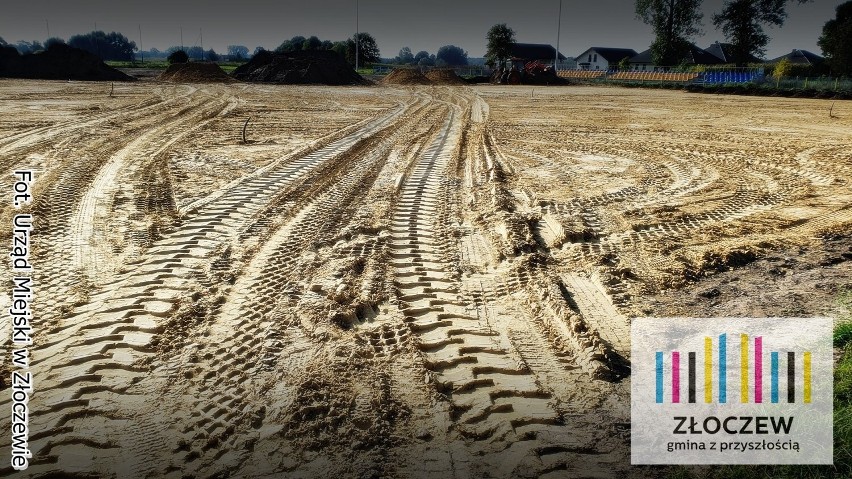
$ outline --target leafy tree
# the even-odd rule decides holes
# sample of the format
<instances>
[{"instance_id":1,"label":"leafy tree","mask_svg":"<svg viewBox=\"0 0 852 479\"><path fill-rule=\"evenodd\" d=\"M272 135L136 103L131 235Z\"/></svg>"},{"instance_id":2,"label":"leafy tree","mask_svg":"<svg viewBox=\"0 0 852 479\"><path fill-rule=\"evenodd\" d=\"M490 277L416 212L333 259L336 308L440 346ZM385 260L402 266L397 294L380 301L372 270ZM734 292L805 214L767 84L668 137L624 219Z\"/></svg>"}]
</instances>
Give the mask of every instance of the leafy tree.
<instances>
[{"instance_id":1,"label":"leafy tree","mask_svg":"<svg viewBox=\"0 0 852 479\"><path fill-rule=\"evenodd\" d=\"M291 38L290 41L292 45L293 49L293 51L299 51L303 50L303 46L305 42L306 38L303 36L298 35Z\"/></svg>"},{"instance_id":2,"label":"leafy tree","mask_svg":"<svg viewBox=\"0 0 852 479\"><path fill-rule=\"evenodd\" d=\"M44 44L44 48L47 50L48 49L53 45L57 44L61 45L65 45L66 43L63 38L56 37L52 37L48 39L47 39Z\"/></svg>"},{"instance_id":3,"label":"leafy tree","mask_svg":"<svg viewBox=\"0 0 852 479\"><path fill-rule=\"evenodd\" d=\"M375 63L380 61L380 55L378 46L375 39L369 33L361 32L347 41L347 45L346 58L349 63L355 65L355 42L357 37L358 45L358 49L359 65L364 65L368 63Z\"/></svg>"},{"instance_id":4,"label":"leafy tree","mask_svg":"<svg viewBox=\"0 0 852 479\"><path fill-rule=\"evenodd\" d=\"M788 15L786 11L787 0L727 0L721 12L714 15L713 22L717 28L721 28L726 37L733 45L733 58L738 66L745 66L750 55L761 57L765 54L765 48L769 42L769 37L763 30L764 25L782 26ZM790 0L802 4L811 0Z\"/></svg>"},{"instance_id":5,"label":"leafy tree","mask_svg":"<svg viewBox=\"0 0 852 479\"><path fill-rule=\"evenodd\" d=\"M311 36L303 41L302 50L317 50L321 49L322 43L319 38L315 36Z\"/></svg>"},{"instance_id":6,"label":"leafy tree","mask_svg":"<svg viewBox=\"0 0 852 479\"><path fill-rule=\"evenodd\" d=\"M338 41L333 44L331 50L335 52L345 59L347 58L348 42L342 41Z\"/></svg>"},{"instance_id":7,"label":"leafy tree","mask_svg":"<svg viewBox=\"0 0 852 479\"><path fill-rule=\"evenodd\" d=\"M790 76L793 68L792 64L786 57L780 61L776 63L773 69L772 76L779 79L785 77Z\"/></svg>"},{"instance_id":8,"label":"leafy tree","mask_svg":"<svg viewBox=\"0 0 852 479\"><path fill-rule=\"evenodd\" d=\"M822 34L819 39L818 43L834 73L841 75L852 75L852 1L848 1L836 7L836 18L828 21L824 26Z\"/></svg>"},{"instance_id":9,"label":"leafy tree","mask_svg":"<svg viewBox=\"0 0 852 479\"><path fill-rule=\"evenodd\" d=\"M267 51L261 46L257 46L254 51L253 50L252 56L254 56L262 52Z\"/></svg>"},{"instance_id":10,"label":"leafy tree","mask_svg":"<svg viewBox=\"0 0 852 479\"><path fill-rule=\"evenodd\" d=\"M618 63L618 70L621 71L626 71L630 70L630 57L623 57Z\"/></svg>"},{"instance_id":11,"label":"leafy tree","mask_svg":"<svg viewBox=\"0 0 852 479\"><path fill-rule=\"evenodd\" d=\"M217 54L212 48L205 52L205 56L208 61L210 61L215 62L220 60L220 56L221 55Z\"/></svg>"},{"instance_id":12,"label":"leafy tree","mask_svg":"<svg viewBox=\"0 0 852 479\"><path fill-rule=\"evenodd\" d=\"M227 48L228 56L231 60L235 60L239 61L244 59L248 57L248 53L249 51L247 47L242 45L228 45Z\"/></svg>"},{"instance_id":13,"label":"leafy tree","mask_svg":"<svg viewBox=\"0 0 852 479\"><path fill-rule=\"evenodd\" d=\"M434 66L436 63L436 56L434 55L428 55L430 56L423 57L416 63L420 66Z\"/></svg>"},{"instance_id":14,"label":"leafy tree","mask_svg":"<svg viewBox=\"0 0 852 479\"><path fill-rule=\"evenodd\" d=\"M0 46L4 46L8 45L6 41L1 37L0 38Z\"/></svg>"},{"instance_id":15,"label":"leafy tree","mask_svg":"<svg viewBox=\"0 0 852 479\"><path fill-rule=\"evenodd\" d=\"M513 47L515 43L515 32L504 23L492 26L487 33L487 41L486 64L493 67L499 67L504 65L511 57Z\"/></svg>"},{"instance_id":16,"label":"leafy tree","mask_svg":"<svg viewBox=\"0 0 852 479\"><path fill-rule=\"evenodd\" d=\"M414 56L413 60L413 64L420 64L421 60L425 58L428 59L430 56L428 52L426 51L420 51Z\"/></svg>"},{"instance_id":17,"label":"leafy tree","mask_svg":"<svg viewBox=\"0 0 852 479\"><path fill-rule=\"evenodd\" d=\"M439 49L436 56L437 60L442 62L447 65L452 66L468 65L468 54L462 48L452 45L447 45L440 48Z\"/></svg>"},{"instance_id":18,"label":"leafy tree","mask_svg":"<svg viewBox=\"0 0 852 479\"><path fill-rule=\"evenodd\" d=\"M403 47L399 52L398 56L394 60L395 63L400 64L410 64L414 63L415 59L414 55L409 47Z\"/></svg>"},{"instance_id":19,"label":"leafy tree","mask_svg":"<svg viewBox=\"0 0 852 479\"><path fill-rule=\"evenodd\" d=\"M183 50L179 49L174 51L168 55L167 60L169 64L180 63L187 63L189 60L189 55Z\"/></svg>"},{"instance_id":20,"label":"leafy tree","mask_svg":"<svg viewBox=\"0 0 852 479\"><path fill-rule=\"evenodd\" d=\"M109 60L130 61L134 59L134 53L137 49L136 44L120 33L114 32L106 33L102 31L93 31L87 34L73 35L67 42L69 46L82 49L98 56L104 60Z\"/></svg>"},{"instance_id":21,"label":"leafy tree","mask_svg":"<svg viewBox=\"0 0 852 479\"><path fill-rule=\"evenodd\" d=\"M295 48L293 44L290 40L284 40L275 50L275 52L279 53L286 52L290 52L295 51Z\"/></svg>"},{"instance_id":22,"label":"leafy tree","mask_svg":"<svg viewBox=\"0 0 852 479\"><path fill-rule=\"evenodd\" d=\"M690 39L699 33L702 18L701 7L702 0L636 0L636 14L647 24L651 26L655 35L655 39L651 46L652 57L655 64L660 65L674 65L682 61L690 47Z\"/></svg>"},{"instance_id":23,"label":"leafy tree","mask_svg":"<svg viewBox=\"0 0 852 479\"><path fill-rule=\"evenodd\" d=\"M325 41L322 41L320 49L323 50L332 50L333 48L334 43L328 40L323 40Z\"/></svg>"},{"instance_id":24,"label":"leafy tree","mask_svg":"<svg viewBox=\"0 0 852 479\"><path fill-rule=\"evenodd\" d=\"M301 51L305 43L306 39L304 36L295 36L290 39L283 41L275 50L275 52L286 52Z\"/></svg>"}]
</instances>

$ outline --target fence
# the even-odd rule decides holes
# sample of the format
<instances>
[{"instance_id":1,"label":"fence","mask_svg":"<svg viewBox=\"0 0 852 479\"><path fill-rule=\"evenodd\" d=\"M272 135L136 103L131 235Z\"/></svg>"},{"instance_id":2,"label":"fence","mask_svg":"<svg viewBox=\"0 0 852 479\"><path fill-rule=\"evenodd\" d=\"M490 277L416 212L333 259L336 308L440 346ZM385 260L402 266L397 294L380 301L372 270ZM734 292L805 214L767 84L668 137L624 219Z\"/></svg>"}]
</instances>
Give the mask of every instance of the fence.
<instances>
[{"instance_id":1,"label":"fence","mask_svg":"<svg viewBox=\"0 0 852 479\"><path fill-rule=\"evenodd\" d=\"M696 67L694 71L684 71L677 67L655 67L655 70L593 70L561 69L556 73L562 78L589 81L606 82L692 83L709 85L757 83L782 89L807 89L833 91L852 91L852 77L785 77L779 79L765 74L764 68L755 67L739 68L728 67L722 68L706 68ZM493 71L485 66L462 66L450 68L458 75L464 77L484 76L489 77ZM372 72L377 75L387 74L397 66L374 63ZM407 67L420 69L423 73L440 67L424 66L426 67Z\"/></svg>"},{"instance_id":2,"label":"fence","mask_svg":"<svg viewBox=\"0 0 852 479\"><path fill-rule=\"evenodd\" d=\"M767 77L767 82L773 86L784 89L806 89L836 91L848 91L852 90L852 78L846 77L832 77L823 76L819 77L785 77L783 78Z\"/></svg>"},{"instance_id":3,"label":"fence","mask_svg":"<svg viewBox=\"0 0 852 479\"><path fill-rule=\"evenodd\" d=\"M831 91L852 91L852 78L844 77L793 77L777 78L766 75L764 68L756 67L739 68L727 67L723 68L697 67L692 72L677 68L656 67L652 70L561 70L557 73L562 78L596 82L617 83L621 82L646 83L690 83L708 85L741 84L753 83L781 89L805 89Z\"/></svg>"},{"instance_id":4,"label":"fence","mask_svg":"<svg viewBox=\"0 0 852 479\"><path fill-rule=\"evenodd\" d=\"M378 75L382 75L389 74L394 68L408 68L417 69L423 73L436 69L452 69L458 76L465 77L470 77L481 76L490 77L493 71L489 68L484 66L468 66L446 67L424 66L400 66L381 64L374 64L372 67L373 74Z\"/></svg>"},{"instance_id":5,"label":"fence","mask_svg":"<svg viewBox=\"0 0 852 479\"><path fill-rule=\"evenodd\" d=\"M697 83L712 84L747 83L762 82L765 77L764 70L761 68L726 68L724 69L709 69L702 72L696 80Z\"/></svg>"},{"instance_id":6,"label":"fence","mask_svg":"<svg viewBox=\"0 0 852 479\"><path fill-rule=\"evenodd\" d=\"M646 82L665 83L688 83L711 84L758 82L764 79L763 70L758 68L741 68L707 69L696 68L692 71L674 67L655 67L651 70L562 70L557 73L563 78L614 81Z\"/></svg>"}]
</instances>

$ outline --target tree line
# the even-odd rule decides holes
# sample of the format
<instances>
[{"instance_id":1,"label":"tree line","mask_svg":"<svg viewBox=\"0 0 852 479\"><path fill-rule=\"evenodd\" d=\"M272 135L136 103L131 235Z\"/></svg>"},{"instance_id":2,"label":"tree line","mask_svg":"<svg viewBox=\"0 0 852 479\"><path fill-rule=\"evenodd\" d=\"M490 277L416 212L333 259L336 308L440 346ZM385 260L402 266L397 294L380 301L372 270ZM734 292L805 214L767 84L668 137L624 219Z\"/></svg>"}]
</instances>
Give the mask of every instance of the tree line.
<instances>
[{"instance_id":1,"label":"tree line","mask_svg":"<svg viewBox=\"0 0 852 479\"><path fill-rule=\"evenodd\" d=\"M787 8L789 3L805 4L814 0L726 0L720 12L713 14L712 23L733 46L732 57L737 66L745 66L751 58L764 56L770 39L764 27L782 27L788 17ZM654 63L660 65L677 65L689 51L692 38L701 33L703 15L701 10L702 0L635 0L634 6L637 17L650 26L654 34L651 50ZM381 62L379 47L374 37L368 33L363 32L348 39L339 41L322 40L315 36L296 36L284 41L273 50L280 52L320 50L334 50L354 66L356 51L359 65ZM829 20L824 26L818 43L834 73L852 75L852 0L836 7L836 18ZM94 31L69 37L67 45L91 52L104 60L134 60L138 49L135 43L118 32ZM396 64L428 66L455 66L468 64L468 53L456 45L444 45L435 55L422 50L414 54L409 47L403 47L391 62ZM501 66L511 57L511 49L514 42L514 31L505 24L498 24L491 28L487 35L486 65ZM139 54L163 59L181 49L189 59L217 61L222 57L212 49L204 50L197 45L188 48L173 46L163 52L153 49ZM58 43L66 43L62 38L53 37L44 42L20 40L12 45L22 54L38 52ZM249 49L241 45L228 45L227 57L231 60L241 61L249 58ZM258 45L253 55L265 50ZM9 45L0 37L0 45Z\"/></svg>"},{"instance_id":2,"label":"tree line","mask_svg":"<svg viewBox=\"0 0 852 479\"><path fill-rule=\"evenodd\" d=\"M782 27L788 17L787 8L789 3L805 4L813 0L726 0L720 12L713 15L712 21L714 26L722 31L727 41L732 44L732 57L737 66L745 66L752 57L764 57L770 38L764 27ZM692 38L701 32L703 14L701 10L702 0L636 0L635 7L637 16L652 28L655 38L650 47L654 63L660 65L674 65L679 63L689 51ZM852 0L837 7L836 18L826 23L818 42L833 71L838 74L852 74Z\"/></svg>"},{"instance_id":3,"label":"tree line","mask_svg":"<svg viewBox=\"0 0 852 479\"><path fill-rule=\"evenodd\" d=\"M221 61L223 57L212 49L205 50L198 46L172 46L163 51L153 48L147 51L140 51L135 43L120 33L114 32L93 31L89 33L76 35L69 38L67 42L61 38L53 37L42 43L38 41L19 41L11 46L16 48L20 54L36 53L47 49L53 44L64 44L87 51L106 61L134 61L137 53L142 57L155 58L170 58L179 62L191 60ZM279 52L288 52L318 50L329 50L337 52L351 64L355 65L356 45L360 65L380 62L380 52L375 38L367 32L362 32L348 39L334 42L320 39L315 36L306 37L296 36L282 42L274 51ZM227 59L234 61L242 61L250 58L248 47L241 45L228 45L227 50ZM262 46L257 46L251 56L265 50ZM10 45L0 37L0 45L5 46Z\"/></svg>"},{"instance_id":4,"label":"tree line","mask_svg":"<svg viewBox=\"0 0 852 479\"><path fill-rule=\"evenodd\" d=\"M366 32L361 32L348 39L339 41L320 40L317 36L306 37L302 36L295 36L288 40L283 41L274 51L279 53L318 50L329 50L337 53L347 60L350 64L355 65L356 50L359 65L365 65L369 63L377 63L381 61L378 45L374 37Z\"/></svg>"},{"instance_id":5,"label":"tree line","mask_svg":"<svg viewBox=\"0 0 852 479\"><path fill-rule=\"evenodd\" d=\"M426 51L420 51L414 55L409 47L403 47L395 58L391 59L391 63L399 65L426 66L436 66L440 67L449 66L461 66L468 65L468 53L460 47L453 45L446 45L439 48L436 54L430 54Z\"/></svg>"}]
</instances>

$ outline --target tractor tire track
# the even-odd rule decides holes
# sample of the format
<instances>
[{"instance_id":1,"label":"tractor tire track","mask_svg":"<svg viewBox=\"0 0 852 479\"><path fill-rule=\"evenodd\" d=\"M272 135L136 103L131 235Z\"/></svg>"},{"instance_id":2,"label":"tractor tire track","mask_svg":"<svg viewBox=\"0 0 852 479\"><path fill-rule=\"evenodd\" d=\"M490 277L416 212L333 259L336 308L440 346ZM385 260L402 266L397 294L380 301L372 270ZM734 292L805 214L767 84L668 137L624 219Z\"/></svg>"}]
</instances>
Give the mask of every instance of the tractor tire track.
<instances>
[{"instance_id":1,"label":"tractor tire track","mask_svg":"<svg viewBox=\"0 0 852 479\"><path fill-rule=\"evenodd\" d=\"M115 282L65 319L64 325L51 331L51 341L39 343L31 366L50 372L41 379L42 386L32 402L43 414L33 418L30 430L48 432L65 428L71 419L88 415L108 417L113 407L106 398L122 397L121 401L132 401L133 394L123 395L148 368L138 366L144 358L154 352L150 341L162 331L160 324L172 311L177 300L185 290L185 279L204 263L215 246L230 239L245 220L262 209L275 192L291 185L322 164L342 156L363 137L370 136L392 124L403 111L402 107L366 125L354 134L333 142L295 161L282 164L229 190L227 194L207 204L172 233L166 235L151 248L142 260L133 263L133 272L120 275ZM50 435L32 441L34 458L49 471L56 456L40 454L41 448L49 448L66 435ZM70 431L67 437L73 440L77 436Z\"/></svg>"},{"instance_id":2,"label":"tractor tire track","mask_svg":"<svg viewBox=\"0 0 852 479\"><path fill-rule=\"evenodd\" d=\"M426 150L402 185L398 205L392 218L390 263L393 270L400 308L411 330L437 392L450 402L451 435L481 444L471 449L484 452L492 442L524 442L528 428L561 423L559 416L551 403L550 395L540 387L535 377L514 349L511 341L475 315L460 295L460 280L445 261L453 240L442 240L441 225L442 210L449 184L442 180L461 131L458 108L454 106L439 135ZM459 463L452 465L453 469L460 469L468 453L453 449L453 455Z\"/></svg>"}]
</instances>

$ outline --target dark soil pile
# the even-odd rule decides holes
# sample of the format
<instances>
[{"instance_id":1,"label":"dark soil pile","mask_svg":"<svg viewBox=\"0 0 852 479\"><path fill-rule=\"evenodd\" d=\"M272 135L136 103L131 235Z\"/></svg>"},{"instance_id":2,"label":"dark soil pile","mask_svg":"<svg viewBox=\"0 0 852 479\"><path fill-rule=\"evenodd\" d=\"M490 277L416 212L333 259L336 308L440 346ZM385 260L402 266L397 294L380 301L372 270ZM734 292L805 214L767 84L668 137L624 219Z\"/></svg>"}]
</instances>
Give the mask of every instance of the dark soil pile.
<instances>
[{"instance_id":1,"label":"dark soil pile","mask_svg":"<svg viewBox=\"0 0 852 479\"><path fill-rule=\"evenodd\" d=\"M63 80L102 81L134 81L134 78L106 65L96 56L83 50L56 43L50 46L46 51L30 54L20 55L14 47L0 47L0 77L35 79Z\"/></svg>"},{"instance_id":2,"label":"dark soil pile","mask_svg":"<svg viewBox=\"0 0 852 479\"><path fill-rule=\"evenodd\" d=\"M394 70L382 79L382 83L388 85L429 85L433 83L417 69L399 68Z\"/></svg>"},{"instance_id":3,"label":"dark soil pile","mask_svg":"<svg viewBox=\"0 0 852 479\"><path fill-rule=\"evenodd\" d=\"M176 63L170 65L158 78L158 80L165 81L183 83L229 82L235 81L215 63Z\"/></svg>"},{"instance_id":4,"label":"dark soil pile","mask_svg":"<svg viewBox=\"0 0 852 479\"><path fill-rule=\"evenodd\" d=\"M426 73L425 77L435 84L442 85L466 85L467 83L452 70L448 69L435 69L437 70L432 70Z\"/></svg>"},{"instance_id":5,"label":"dark soil pile","mask_svg":"<svg viewBox=\"0 0 852 479\"><path fill-rule=\"evenodd\" d=\"M341 56L334 52L321 50L279 53L261 52L254 56L251 61L237 68L232 74L234 78L244 81L286 84L311 84L342 85L361 84L366 82Z\"/></svg>"}]
</instances>

